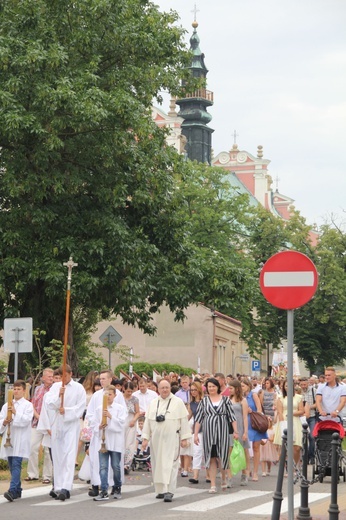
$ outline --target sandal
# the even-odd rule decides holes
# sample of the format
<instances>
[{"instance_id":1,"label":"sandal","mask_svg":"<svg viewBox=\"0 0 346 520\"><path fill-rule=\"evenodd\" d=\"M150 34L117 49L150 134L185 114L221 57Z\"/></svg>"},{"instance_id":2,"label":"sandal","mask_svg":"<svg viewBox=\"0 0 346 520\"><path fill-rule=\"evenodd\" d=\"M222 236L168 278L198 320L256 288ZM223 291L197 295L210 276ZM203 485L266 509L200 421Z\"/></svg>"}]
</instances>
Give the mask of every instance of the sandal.
<instances>
[{"instance_id":1,"label":"sandal","mask_svg":"<svg viewBox=\"0 0 346 520\"><path fill-rule=\"evenodd\" d=\"M24 481L29 482L33 481L37 481L40 479L36 478L32 478L29 476L28 476L24 478Z\"/></svg>"},{"instance_id":2,"label":"sandal","mask_svg":"<svg viewBox=\"0 0 346 520\"><path fill-rule=\"evenodd\" d=\"M222 481L221 488L222 491L225 491L228 487L228 485L226 481Z\"/></svg>"},{"instance_id":3,"label":"sandal","mask_svg":"<svg viewBox=\"0 0 346 520\"><path fill-rule=\"evenodd\" d=\"M44 479L43 481L42 479L42 484L50 484L51 482L51 480L49 479Z\"/></svg>"},{"instance_id":4,"label":"sandal","mask_svg":"<svg viewBox=\"0 0 346 520\"><path fill-rule=\"evenodd\" d=\"M217 491L216 486L212 486L209 490L209 492L208 490L209 494L213 494L217 493Z\"/></svg>"},{"instance_id":5,"label":"sandal","mask_svg":"<svg viewBox=\"0 0 346 520\"><path fill-rule=\"evenodd\" d=\"M254 473L252 480L253 482L257 482L258 480L258 476L255 474Z\"/></svg>"}]
</instances>

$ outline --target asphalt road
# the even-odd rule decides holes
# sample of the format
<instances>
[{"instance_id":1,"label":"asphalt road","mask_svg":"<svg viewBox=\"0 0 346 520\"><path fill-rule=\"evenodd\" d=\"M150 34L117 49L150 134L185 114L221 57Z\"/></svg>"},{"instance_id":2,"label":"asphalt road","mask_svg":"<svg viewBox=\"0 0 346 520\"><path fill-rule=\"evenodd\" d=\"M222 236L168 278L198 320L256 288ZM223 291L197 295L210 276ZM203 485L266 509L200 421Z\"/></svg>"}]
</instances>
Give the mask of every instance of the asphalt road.
<instances>
[{"instance_id":1,"label":"asphalt road","mask_svg":"<svg viewBox=\"0 0 346 520\"><path fill-rule=\"evenodd\" d=\"M49 520L66 520L91 519L116 515L123 520L133 520L134 514L136 518L155 520L164 518L181 519L194 518L213 520L246 520L250 518L254 520L266 520L271 518L273 492L276 488L277 476L277 467L273 467L272 476L260 477L258 482L250 481L248 487L240 487L240 475L233 478L234 486L223 493L220 489L220 482L218 478L218 493L214 495L207 493L210 485L205 482L205 472L201 471L201 477L198 485L189 484L188 478L178 477L178 488L171 504L156 499L151 480L151 473L136 471L127 476L123 488L123 497L121 501L111 499L105 502L95 502L87 495L88 485L77 479L70 499L64 502L56 501L48 496L50 487L37 484L26 484L22 498L10 503L0 496L0 519L33 520L39 518L49 518ZM330 500L330 477L326 477L323 483L316 483L309 489L309 508L313 519L327 519ZM346 520L346 483L341 481L338 487L340 510L339 520ZM294 490L296 507L300 506L300 487L297 483ZM280 518L288 518L285 498L282 502ZM285 497L286 478L282 489Z\"/></svg>"}]
</instances>

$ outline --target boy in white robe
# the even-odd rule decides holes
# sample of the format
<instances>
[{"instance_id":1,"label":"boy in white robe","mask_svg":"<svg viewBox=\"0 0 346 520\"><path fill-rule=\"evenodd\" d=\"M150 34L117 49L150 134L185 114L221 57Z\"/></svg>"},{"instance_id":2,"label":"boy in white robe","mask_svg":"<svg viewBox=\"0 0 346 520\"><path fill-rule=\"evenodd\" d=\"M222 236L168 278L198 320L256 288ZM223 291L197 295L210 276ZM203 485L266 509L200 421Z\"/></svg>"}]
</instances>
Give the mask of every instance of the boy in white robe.
<instances>
[{"instance_id":1,"label":"boy in white robe","mask_svg":"<svg viewBox=\"0 0 346 520\"><path fill-rule=\"evenodd\" d=\"M76 457L77 453L80 430L80 421L86 406L86 393L84 387L79 383L73 381L71 368L67 365L66 368L64 386L59 382L53 384L50 390L46 395L45 401L51 421L51 445L53 464L54 488L57 495L56 499L63 501L70 497L70 493L73 483ZM61 396L64 395L64 399L63 406L61 406ZM63 375L63 370L61 366L58 371Z\"/></svg>"},{"instance_id":2,"label":"boy in white robe","mask_svg":"<svg viewBox=\"0 0 346 520\"><path fill-rule=\"evenodd\" d=\"M7 418L8 407L9 403L4 404L0 413L0 432L3 436L0 453L0 458L8 461L11 477L9 490L4 493L4 497L11 503L16 499L21 497L22 492L21 483L21 470L23 458L28 459L30 455L31 435L31 422L34 414L33 405L27 400L24 397L26 389L26 383L22 380L16 380L13 386L13 400L10 406L12 409L12 419ZM10 446L6 446L8 428L10 428Z\"/></svg>"},{"instance_id":3,"label":"boy in white robe","mask_svg":"<svg viewBox=\"0 0 346 520\"><path fill-rule=\"evenodd\" d=\"M93 422L97 408L102 405L103 395L103 389L110 385L113 378L113 374L111 370L102 370L100 373L100 381L102 388L94 393L91 398L87 408L86 418L90 424ZM92 435L89 448L90 468L90 476L92 488L88 493L89 496L94 497L99 495L100 478L99 473L99 457L98 453L99 447ZM124 397L121 391L116 391L115 402L123 406L127 414L127 409ZM113 489L111 495L114 491Z\"/></svg>"},{"instance_id":4,"label":"boy in white robe","mask_svg":"<svg viewBox=\"0 0 346 520\"><path fill-rule=\"evenodd\" d=\"M122 474L121 467L121 461L124 451L125 431L125 427L127 416L127 411L123 406L115 402L116 392L115 386L109 385L103 391L107 396L107 409L103 410L103 406L99 406L96 411L93 422L91 423L95 444L99 446L99 460L101 488L100 494L93 499L97 501L109 500L108 490L109 484L108 479L109 465L109 461L113 470L114 493L114 499L121 499Z\"/></svg>"}]
</instances>

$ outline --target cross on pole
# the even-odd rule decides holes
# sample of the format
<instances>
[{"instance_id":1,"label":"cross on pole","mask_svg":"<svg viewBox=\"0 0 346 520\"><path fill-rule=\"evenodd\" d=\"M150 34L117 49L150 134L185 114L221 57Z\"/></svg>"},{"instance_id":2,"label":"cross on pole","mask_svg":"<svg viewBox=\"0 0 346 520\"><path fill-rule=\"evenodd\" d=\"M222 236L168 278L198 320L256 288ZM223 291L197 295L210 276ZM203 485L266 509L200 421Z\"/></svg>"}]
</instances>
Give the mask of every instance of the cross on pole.
<instances>
[{"instance_id":1,"label":"cross on pole","mask_svg":"<svg viewBox=\"0 0 346 520\"><path fill-rule=\"evenodd\" d=\"M194 13L194 21L196 22L197 11L198 13L199 11L197 8L196 4L194 4L194 9L190 12Z\"/></svg>"},{"instance_id":2,"label":"cross on pole","mask_svg":"<svg viewBox=\"0 0 346 520\"><path fill-rule=\"evenodd\" d=\"M276 187L276 191L278 191L278 186L280 179L277 174L275 178Z\"/></svg>"},{"instance_id":3,"label":"cross on pole","mask_svg":"<svg viewBox=\"0 0 346 520\"><path fill-rule=\"evenodd\" d=\"M71 255L68 262L64 262L63 265L64 266L68 268L68 275L67 288L69 291L71 287L72 271L73 267L77 267L78 265L78 263L73 262L73 259Z\"/></svg>"},{"instance_id":4,"label":"cross on pole","mask_svg":"<svg viewBox=\"0 0 346 520\"><path fill-rule=\"evenodd\" d=\"M235 131L237 130L234 130L233 134L234 144L236 144L237 137L240 135Z\"/></svg>"},{"instance_id":5,"label":"cross on pole","mask_svg":"<svg viewBox=\"0 0 346 520\"><path fill-rule=\"evenodd\" d=\"M68 333L69 325L70 303L70 291L71 287L72 271L73 267L79 266L78 264L73 262L72 256L70 256L69 261L62 264L68 268L67 288L66 299L65 329L64 334L63 361L62 366L62 388L66 387L65 386L66 368L67 360L67 351ZM61 398L61 408L63 408L64 402L64 394L62 391Z\"/></svg>"}]
</instances>

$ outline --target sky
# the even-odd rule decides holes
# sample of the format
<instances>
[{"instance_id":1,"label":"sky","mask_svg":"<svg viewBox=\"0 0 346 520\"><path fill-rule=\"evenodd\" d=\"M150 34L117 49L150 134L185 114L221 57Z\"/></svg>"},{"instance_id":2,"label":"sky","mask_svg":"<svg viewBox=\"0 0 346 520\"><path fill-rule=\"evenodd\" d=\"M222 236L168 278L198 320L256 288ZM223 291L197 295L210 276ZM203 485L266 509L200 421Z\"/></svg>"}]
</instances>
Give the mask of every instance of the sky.
<instances>
[{"instance_id":1,"label":"sky","mask_svg":"<svg viewBox=\"0 0 346 520\"><path fill-rule=\"evenodd\" d=\"M258 144L263 146L264 158L270 160L269 172L273 179L273 188L293 199L295 206L310 224L320 225L333 219L346 226L346 0L196 0L153 0L161 11L175 10L179 13L180 23L187 31L186 38L187 43L193 31L194 9L196 3L197 32L200 38L200 49L205 55L205 62L208 69L207 88L214 92L214 105L208 109L213 118L209 126L215 130L212 139L214 156L223 151L229 151L234 143L234 130L238 134L236 140L239 149L247 151L256 156ZM168 100L162 108L168 111Z\"/></svg>"}]
</instances>

